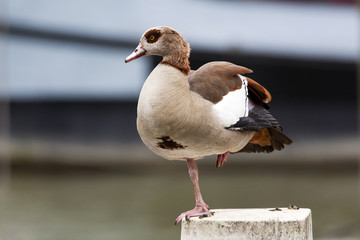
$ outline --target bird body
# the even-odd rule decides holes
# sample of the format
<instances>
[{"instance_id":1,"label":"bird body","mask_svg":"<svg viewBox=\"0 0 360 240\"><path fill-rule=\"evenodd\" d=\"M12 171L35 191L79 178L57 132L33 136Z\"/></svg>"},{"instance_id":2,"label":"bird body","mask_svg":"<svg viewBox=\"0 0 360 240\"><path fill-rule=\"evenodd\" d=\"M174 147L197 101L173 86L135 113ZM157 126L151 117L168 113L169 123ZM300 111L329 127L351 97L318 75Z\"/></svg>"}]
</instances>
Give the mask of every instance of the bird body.
<instances>
[{"instance_id":1,"label":"bird body","mask_svg":"<svg viewBox=\"0 0 360 240\"><path fill-rule=\"evenodd\" d=\"M190 49L189 45L176 30L168 27L156 27L146 31L141 38L139 44L132 54L126 58L125 62L129 62L140 57L150 55L158 55L163 57L162 61L158 64L145 81L139 97L137 113L137 129L142 140L149 149L163 158L170 160L186 160L189 171L194 188L196 205L194 209L183 213L176 219L175 223L181 221L181 219L204 215L211 216L212 214L201 196L198 180L198 169L195 161L209 155L218 155L216 165L218 167L222 166L227 160L229 153L244 152L271 152L275 150L282 150L284 146L293 142L282 132L280 124L270 113L268 103L271 99L270 93L261 85L244 75L253 72L249 69L227 62L210 62L195 70L190 70L189 61Z\"/></svg>"},{"instance_id":2,"label":"bird body","mask_svg":"<svg viewBox=\"0 0 360 240\"><path fill-rule=\"evenodd\" d=\"M223 119L220 117L222 108L203 98L197 93L190 90L190 85L185 74L174 67L160 63L151 73L144 84L139 97L138 108L137 128L141 138L147 147L155 153L169 160L185 160L189 158L199 159L205 156L224 153L228 151L232 152L236 152L245 146L252 137L254 133L251 131L240 132L228 130L224 127Z\"/></svg>"}]
</instances>

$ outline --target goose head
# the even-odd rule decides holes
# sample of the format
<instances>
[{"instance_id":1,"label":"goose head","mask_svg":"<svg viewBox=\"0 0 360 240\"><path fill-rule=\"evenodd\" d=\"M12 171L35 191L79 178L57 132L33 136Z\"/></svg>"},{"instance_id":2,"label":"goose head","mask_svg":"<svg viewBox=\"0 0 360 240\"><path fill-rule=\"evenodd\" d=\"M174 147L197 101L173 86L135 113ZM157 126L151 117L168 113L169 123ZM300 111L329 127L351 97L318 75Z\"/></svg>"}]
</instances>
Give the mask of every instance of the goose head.
<instances>
[{"instance_id":1,"label":"goose head","mask_svg":"<svg viewBox=\"0 0 360 240\"><path fill-rule=\"evenodd\" d=\"M147 30L142 36L137 47L125 60L126 63L141 57L143 56L154 55L163 56L163 62L172 65L183 65L184 63L188 64L188 60L190 53L190 49L189 45L179 33L179 32L169 27L160 26Z\"/></svg>"}]
</instances>

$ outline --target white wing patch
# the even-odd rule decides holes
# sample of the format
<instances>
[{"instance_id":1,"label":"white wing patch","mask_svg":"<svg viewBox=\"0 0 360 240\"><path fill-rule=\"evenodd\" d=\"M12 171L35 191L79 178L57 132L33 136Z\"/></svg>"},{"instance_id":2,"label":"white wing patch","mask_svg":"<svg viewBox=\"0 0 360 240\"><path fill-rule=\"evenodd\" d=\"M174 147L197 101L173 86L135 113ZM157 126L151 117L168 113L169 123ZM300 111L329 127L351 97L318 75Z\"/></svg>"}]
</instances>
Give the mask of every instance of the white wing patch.
<instances>
[{"instance_id":1,"label":"white wing patch","mask_svg":"<svg viewBox=\"0 0 360 240\"><path fill-rule=\"evenodd\" d=\"M235 91L232 91L225 95L222 100L213 106L214 111L215 115L219 118L224 127L228 127L238 122L240 118L248 116L249 111L248 100L248 91L247 87L248 83L245 77L238 75L240 77L243 83L242 88Z\"/></svg>"}]
</instances>

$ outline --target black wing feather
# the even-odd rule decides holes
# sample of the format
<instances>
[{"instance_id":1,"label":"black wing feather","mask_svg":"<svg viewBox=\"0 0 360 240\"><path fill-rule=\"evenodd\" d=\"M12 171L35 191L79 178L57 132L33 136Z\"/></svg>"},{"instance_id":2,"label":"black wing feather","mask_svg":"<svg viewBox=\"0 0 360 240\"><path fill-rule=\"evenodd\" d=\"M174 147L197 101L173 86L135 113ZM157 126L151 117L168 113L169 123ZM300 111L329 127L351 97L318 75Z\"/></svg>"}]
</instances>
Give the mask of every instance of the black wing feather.
<instances>
[{"instance_id":1,"label":"black wing feather","mask_svg":"<svg viewBox=\"0 0 360 240\"><path fill-rule=\"evenodd\" d=\"M240 118L238 122L234 124L229 127L227 127L227 129L234 130L244 130L259 131L264 128L273 127L275 127L281 129L281 127L278 121L273 117L269 111L261 106L255 105L249 112L249 113L248 117L244 117Z\"/></svg>"},{"instance_id":2,"label":"black wing feather","mask_svg":"<svg viewBox=\"0 0 360 240\"><path fill-rule=\"evenodd\" d=\"M250 111L248 117L244 117L240 118L238 122L234 124L227 128L231 130L256 131L254 132L260 131L266 127L269 132L271 145L264 146L256 144L250 142L242 149L238 152L249 152L247 153L256 152L261 153L259 152L269 153L275 150L282 150L285 146L283 145L288 145L292 143L292 140L285 135L282 131L282 128L279 122L273 117L269 111L262 106L256 105L251 101L250 106L252 107Z\"/></svg>"}]
</instances>

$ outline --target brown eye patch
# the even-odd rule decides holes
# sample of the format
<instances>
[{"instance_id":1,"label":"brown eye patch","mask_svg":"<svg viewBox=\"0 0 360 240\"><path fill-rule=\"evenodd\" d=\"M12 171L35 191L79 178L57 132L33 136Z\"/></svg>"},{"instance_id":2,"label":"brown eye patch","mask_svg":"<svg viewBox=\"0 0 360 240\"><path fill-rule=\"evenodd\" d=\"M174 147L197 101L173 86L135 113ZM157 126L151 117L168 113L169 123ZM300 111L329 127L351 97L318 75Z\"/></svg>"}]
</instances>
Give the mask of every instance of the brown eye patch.
<instances>
[{"instance_id":1,"label":"brown eye patch","mask_svg":"<svg viewBox=\"0 0 360 240\"><path fill-rule=\"evenodd\" d=\"M145 34L146 41L149 43L153 43L157 41L161 35L161 34L160 30L154 29L150 30Z\"/></svg>"}]
</instances>

